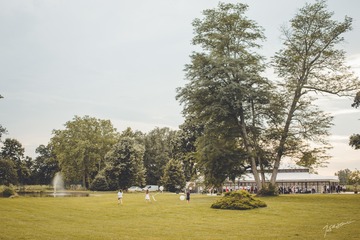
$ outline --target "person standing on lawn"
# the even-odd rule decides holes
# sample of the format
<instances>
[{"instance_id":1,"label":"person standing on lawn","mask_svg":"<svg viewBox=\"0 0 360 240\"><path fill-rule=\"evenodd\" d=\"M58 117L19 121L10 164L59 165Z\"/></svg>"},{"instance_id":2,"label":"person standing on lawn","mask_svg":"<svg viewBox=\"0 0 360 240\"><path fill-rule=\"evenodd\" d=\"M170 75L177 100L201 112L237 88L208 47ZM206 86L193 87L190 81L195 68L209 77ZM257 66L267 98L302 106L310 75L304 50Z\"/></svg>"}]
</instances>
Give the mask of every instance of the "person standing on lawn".
<instances>
[{"instance_id":1,"label":"person standing on lawn","mask_svg":"<svg viewBox=\"0 0 360 240\"><path fill-rule=\"evenodd\" d=\"M118 205L121 204L122 206L123 202L122 200L123 196L123 193L121 189L120 189L117 194L118 198Z\"/></svg>"}]
</instances>

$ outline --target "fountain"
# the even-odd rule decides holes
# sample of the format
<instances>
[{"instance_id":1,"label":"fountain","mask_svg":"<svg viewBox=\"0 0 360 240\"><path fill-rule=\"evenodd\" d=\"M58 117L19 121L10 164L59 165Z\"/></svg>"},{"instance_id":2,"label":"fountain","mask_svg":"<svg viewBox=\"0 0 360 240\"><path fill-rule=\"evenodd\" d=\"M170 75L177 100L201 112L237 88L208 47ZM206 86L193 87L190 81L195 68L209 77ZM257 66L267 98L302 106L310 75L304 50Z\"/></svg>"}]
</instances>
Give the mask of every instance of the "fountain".
<instances>
[{"instance_id":1,"label":"fountain","mask_svg":"<svg viewBox=\"0 0 360 240\"><path fill-rule=\"evenodd\" d=\"M55 175L54 179L53 180L54 194L57 194L60 189L60 191L64 190L64 183L61 172L57 172Z\"/></svg>"},{"instance_id":2,"label":"fountain","mask_svg":"<svg viewBox=\"0 0 360 240\"><path fill-rule=\"evenodd\" d=\"M53 192L50 196L59 197L78 197L89 196L89 194L88 193L74 192L69 192L65 191L64 184L63 176L62 176L61 172L57 172L54 177L53 182L54 191Z\"/></svg>"},{"instance_id":3,"label":"fountain","mask_svg":"<svg viewBox=\"0 0 360 240\"><path fill-rule=\"evenodd\" d=\"M19 192L17 193L21 196L34 197L88 197L90 193L86 192L82 192L66 191L64 187L64 182L62 174L59 172L57 172L54 177L52 182L53 188L53 192L36 191L32 192L29 191L25 192Z\"/></svg>"},{"instance_id":4,"label":"fountain","mask_svg":"<svg viewBox=\"0 0 360 240\"><path fill-rule=\"evenodd\" d=\"M55 197L60 196L64 196L68 194L62 191L64 191L64 183L63 178L61 172L57 172L54 177L53 182L54 191L51 195Z\"/></svg>"}]
</instances>

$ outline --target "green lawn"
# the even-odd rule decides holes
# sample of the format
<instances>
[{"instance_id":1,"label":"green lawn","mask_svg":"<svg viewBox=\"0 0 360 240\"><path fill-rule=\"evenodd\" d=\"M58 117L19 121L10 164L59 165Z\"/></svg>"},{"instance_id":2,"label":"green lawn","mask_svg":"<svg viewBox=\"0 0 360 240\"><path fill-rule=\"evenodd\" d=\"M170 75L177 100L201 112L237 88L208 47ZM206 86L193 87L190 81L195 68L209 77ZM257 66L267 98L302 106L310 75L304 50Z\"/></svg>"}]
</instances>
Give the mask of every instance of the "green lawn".
<instances>
[{"instance_id":1,"label":"green lawn","mask_svg":"<svg viewBox=\"0 0 360 240\"><path fill-rule=\"evenodd\" d=\"M118 207L116 193L94 193L89 197L64 197L53 198L49 197L39 198L34 197L0 198L0 239L145 239L280 239L360 239L360 195L350 194L285 195L277 197L262 198L269 207L245 211L219 210L211 209L210 205L220 197L192 194L190 204L180 200L179 195L167 193L155 195L156 201L147 204L144 199L144 194L124 194L124 204ZM325 233L326 225L329 232Z\"/></svg>"}]
</instances>

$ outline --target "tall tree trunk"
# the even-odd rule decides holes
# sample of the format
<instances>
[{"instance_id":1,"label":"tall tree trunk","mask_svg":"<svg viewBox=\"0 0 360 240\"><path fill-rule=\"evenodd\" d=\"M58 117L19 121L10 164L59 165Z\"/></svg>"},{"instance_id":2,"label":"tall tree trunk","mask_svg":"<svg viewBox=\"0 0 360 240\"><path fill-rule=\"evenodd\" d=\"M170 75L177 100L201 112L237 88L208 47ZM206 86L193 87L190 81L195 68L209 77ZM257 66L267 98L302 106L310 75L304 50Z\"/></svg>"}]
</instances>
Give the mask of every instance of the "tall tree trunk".
<instances>
[{"instance_id":1,"label":"tall tree trunk","mask_svg":"<svg viewBox=\"0 0 360 240\"><path fill-rule=\"evenodd\" d=\"M258 190L261 190L263 186L261 182L260 177L258 172L256 163L255 158L256 157L250 157L251 162L251 166L252 172L254 176L254 179L256 183Z\"/></svg>"},{"instance_id":2,"label":"tall tree trunk","mask_svg":"<svg viewBox=\"0 0 360 240\"><path fill-rule=\"evenodd\" d=\"M241 134L244 144L246 151L250 157L249 158L251 165L252 172L254 176L254 179L259 190L261 190L262 186L261 182L257 168L256 159L256 154L253 148L254 147L251 147L249 139L246 128L246 125L244 120L245 118L243 112L243 111L242 107L239 114L240 118L240 122L238 122L240 129Z\"/></svg>"},{"instance_id":3,"label":"tall tree trunk","mask_svg":"<svg viewBox=\"0 0 360 240\"><path fill-rule=\"evenodd\" d=\"M271 185L275 185L277 176L281 161L285 148L285 144L288 137L290 127L296 108L297 105L301 96L301 86L298 86L298 87L295 92L293 100L287 116L287 120L286 120L285 124L279 144L277 153L270 181Z\"/></svg>"},{"instance_id":4,"label":"tall tree trunk","mask_svg":"<svg viewBox=\"0 0 360 240\"><path fill-rule=\"evenodd\" d=\"M261 181L262 187L264 187L266 183L265 180L265 176L264 167L262 163L261 157L258 157L259 166L260 166Z\"/></svg>"}]
</instances>

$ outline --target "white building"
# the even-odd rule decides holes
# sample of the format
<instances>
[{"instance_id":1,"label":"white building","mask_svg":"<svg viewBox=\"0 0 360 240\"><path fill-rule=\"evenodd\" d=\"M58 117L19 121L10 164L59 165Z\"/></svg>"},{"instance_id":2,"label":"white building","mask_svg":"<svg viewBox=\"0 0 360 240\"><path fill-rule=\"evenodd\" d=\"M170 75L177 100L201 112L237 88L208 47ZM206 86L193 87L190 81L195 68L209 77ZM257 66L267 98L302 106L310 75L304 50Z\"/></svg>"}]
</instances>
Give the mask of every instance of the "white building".
<instances>
[{"instance_id":1,"label":"white building","mask_svg":"<svg viewBox=\"0 0 360 240\"><path fill-rule=\"evenodd\" d=\"M310 173L309 169L303 168L297 168L295 169L279 169L277 176L276 182L277 186L282 193L307 193L314 192L318 193L329 192L335 192L335 187L339 184L339 180L337 176L324 176L316 174ZM256 185L253 174L252 173L248 173L238 178L236 178L234 182L229 181L225 183L225 187L229 190L248 189L255 189ZM271 172L267 172L265 175L265 181L268 183L271 177Z\"/></svg>"}]
</instances>

